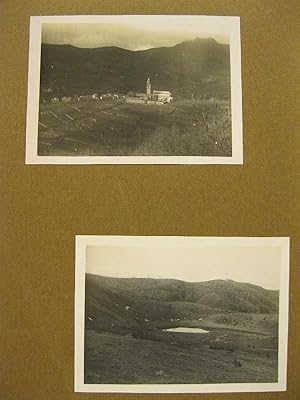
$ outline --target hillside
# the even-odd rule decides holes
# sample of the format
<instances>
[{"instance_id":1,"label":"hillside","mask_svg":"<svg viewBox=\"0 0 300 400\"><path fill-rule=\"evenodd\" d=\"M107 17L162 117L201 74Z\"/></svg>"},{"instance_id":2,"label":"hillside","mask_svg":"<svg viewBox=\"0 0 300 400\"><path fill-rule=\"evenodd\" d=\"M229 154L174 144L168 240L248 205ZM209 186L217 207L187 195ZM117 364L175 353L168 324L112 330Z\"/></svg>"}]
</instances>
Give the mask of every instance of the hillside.
<instances>
[{"instance_id":1,"label":"hillside","mask_svg":"<svg viewBox=\"0 0 300 400\"><path fill-rule=\"evenodd\" d=\"M267 290L255 285L227 280L216 280L193 283L178 280L139 278L116 278L104 277L90 274L86 274L86 321L94 316L101 314L106 317L93 321L93 328L100 320L102 330L105 324L107 329L117 321L125 329L133 326L137 328L147 320L152 321L176 319L176 318L193 320L220 313L260 313L269 314L278 312L278 291Z\"/></svg>"},{"instance_id":2,"label":"hillside","mask_svg":"<svg viewBox=\"0 0 300 400\"><path fill-rule=\"evenodd\" d=\"M191 93L195 96L203 94L230 98L230 56L229 45L220 44L213 39L196 39L189 41L185 41L172 47L155 48L139 51L132 51L114 47L106 47L90 49L74 47L70 45L60 45L42 44L41 55L41 87L42 95L46 96L45 91L49 88L53 89L52 95L80 95L88 93L103 93L108 91L122 93L126 93L131 90L141 92L145 92L145 84L147 77L151 77L153 89L162 90L169 90L176 96L191 98Z\"/></svg>"},{"instance_id":3,"label":"hillside","mask_svg":"<svg viewBox=\"0 0 300 400\"><path fill-rule=\"evenodd\" d=\"M97 384L192 383L209 383L276 382L278 378L278 292L264 289L254 285L226 280L217 280L195 283L166 279L134 279L112 278L86 274L84 383Z\"/></svg>"}]
</instances>

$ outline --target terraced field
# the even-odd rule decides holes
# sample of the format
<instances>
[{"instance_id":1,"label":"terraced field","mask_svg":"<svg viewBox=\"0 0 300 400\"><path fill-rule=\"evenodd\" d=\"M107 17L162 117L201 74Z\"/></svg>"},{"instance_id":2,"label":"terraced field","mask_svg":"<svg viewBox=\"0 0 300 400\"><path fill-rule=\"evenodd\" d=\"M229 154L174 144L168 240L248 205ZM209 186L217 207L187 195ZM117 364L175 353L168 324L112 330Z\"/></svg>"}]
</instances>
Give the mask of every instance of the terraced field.
<instances>
[{"instance_id":1,"label":"terraced field","mask_svg":"<svg viewBox=\"0 0 300 400\"><path fill-rule=\"evenodd\" d=\"M147 156L176 155L187 156L191 155L206 156L231 156L231 127L230 104L225 101L213 104L208 101L177 101L171 104L161 105L128 104L123 101L94 101L63 103L49 103L40 105L39 119L38 154L52 156Z\"/></svg>"}]
</instances>

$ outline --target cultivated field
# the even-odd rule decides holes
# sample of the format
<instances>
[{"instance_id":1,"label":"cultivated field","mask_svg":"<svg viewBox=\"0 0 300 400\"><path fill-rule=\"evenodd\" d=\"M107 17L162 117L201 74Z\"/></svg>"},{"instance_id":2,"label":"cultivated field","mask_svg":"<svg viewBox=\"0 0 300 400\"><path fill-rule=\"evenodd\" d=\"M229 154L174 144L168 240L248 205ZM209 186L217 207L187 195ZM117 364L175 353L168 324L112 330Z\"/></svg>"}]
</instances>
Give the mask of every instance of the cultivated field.
<instances>
[{"instance_id":1,"label":"cultivated field","mask_svg":"<svg viewBox=\"0 0 300 400\"><path fill-rule=\"evenodd\" d=\"M171 104L162 105L128 104L123 101L109 100L107 101L94 101L46 104L40 104L38 144L38 155L53 156L110 156L114 155L135 156L160 156L164 155L191 156L231 156L232 147L231 134L231 116L230 103L225 101L212 103L207 100L187 101L179 100Z\"/></svg>"}]
</instances>

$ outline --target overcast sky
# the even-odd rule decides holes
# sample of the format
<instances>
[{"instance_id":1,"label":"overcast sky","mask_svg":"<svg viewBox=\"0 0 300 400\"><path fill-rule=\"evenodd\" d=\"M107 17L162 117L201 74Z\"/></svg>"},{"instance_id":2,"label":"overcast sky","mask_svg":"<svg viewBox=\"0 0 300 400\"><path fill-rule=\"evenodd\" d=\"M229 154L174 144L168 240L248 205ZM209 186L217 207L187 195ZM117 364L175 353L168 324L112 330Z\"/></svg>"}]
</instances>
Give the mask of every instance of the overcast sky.
<instances>
[{"instance_id":1,"label":"overcast sky","mask_svg":"<svg viewBox=\"0 0 300 400\"><path fill-rule=\"evenodd\" d=\"M86 272L99 275L124 278L125 277L167 278L198 282L215 279L230 279L242 282L246 282L261 286L265 288L278 290L280 281L280 247L271 246L248 246L244 247L224 246L203 247L195 246L178 247L149 245L145 246L87 246L86 255Z\"/></svg>"},{"instance_id":2,"label":"overcast sky","mask_svg":"<svg viewBox=\"0 0 300 400\"><path fill-rule=\"evenodd\" d=\"M53 44L70 44L77 47L93 48L107 46L115 46L131 50L142 50L155 47L169 47L186 40L197 38L213 38L222 43L229 43L229 38L230 24L228 20L224 20L218 19L216 24L214 19L197 16L97 16L97 24L92 18L93 23L86 23L88 17L85 17L85 22L75 23L71 20L65 19L66 22L56 23L44 23L42 29L42 42Z\"/></svg>"}]
</instances>

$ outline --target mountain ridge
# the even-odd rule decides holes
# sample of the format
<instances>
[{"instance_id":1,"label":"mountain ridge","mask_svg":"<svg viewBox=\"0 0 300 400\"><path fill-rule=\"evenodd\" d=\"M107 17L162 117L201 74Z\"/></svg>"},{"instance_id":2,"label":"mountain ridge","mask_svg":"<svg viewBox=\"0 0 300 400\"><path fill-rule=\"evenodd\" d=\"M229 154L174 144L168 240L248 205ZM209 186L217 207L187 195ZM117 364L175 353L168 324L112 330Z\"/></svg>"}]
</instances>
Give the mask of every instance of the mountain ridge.
<instances>
[{"instance_id":1,"label":"mountain ridge","mask_svg":"<svg viewBox=\"0 0 300 400\"><path fill-rule=\"evenodd\" d=\"M264 287L257 284L254 284L249 282L239 281L232 279L227 278L225 279L209 279L205 281L186 281L182 279L176 278L163 278L157 277L159 278L141 277L121 277L107 276L101 275L94 273L89 272L86 274L97 276L105 279L128 280L141 280L145 279L151 281L155 281L159 280L160 281L181 282L191 284L199 284L209 282L229 282L248 285L272 292L278 292L278 290L276 289L272 289L264 288Z\"/></svg>"},{"instance_id":2,"label":"mountain ridge","mask_svg":"<svg viewBox=\"0 0 300 400\"><path fill-rule=\"evenodd\" d=\"M176 47L181 46L188 44L203 43L203 42L210 43L214 43L223 46L228 46L227 44L221 43L219 42L215 39L211 37L205 38L196 37L193 39L188 39L170 46L163 46L151 47L144 49L135 50L127 49L123 47L113 45L111 46L105 46L85 47L77 46L73 44L63 43L59 44L42 42L42 46L46 46L53 47L58 46L65 47L69 47L81 49L90 50L109 48L115 48L120 49L126 51L133 52L138 53L136 52L141 52L149 50L158 49L163 49Z\"/></svg>"},{"instance_id":3,"label":"mountain ridge","mask_svg":"<svg viewBox=\"0 0 300 400\"><path fill-rule=\"evenodd\" d=\"M229 45L219 43L213 39L204 39L196 38L193 40L185 41L170 47L159 47L134 51L114 46L91 48L82 48L65 44L59 45L43 43L41 49L41 84L42 94L50 86L54 95L70 95L112 91L125 94L129 91L144 91L147 77L151 77L153 89L169 90L178 97L189 98L202 95L215 96L230 98L230 56Z\"/></svg>"},{"instance_id":4,"label":"mountain ridge","mask_svg":"<svg viewBox=\"0 0 300 400\"><path fill-rule=\"evenodd\" d=\"M188 282L179 280L167 279L137 278L113 278L90 274L86 274L86 281L117 296L120 295L126 299L134 299L138 302L151 301L168 303L181 302L191 303L228 312L238 312L265 313L278 312L278 302L279 292L262 288L262 287L248 283L222 280L215 280L200 282Z\"/></svg>"}]
</instances>

